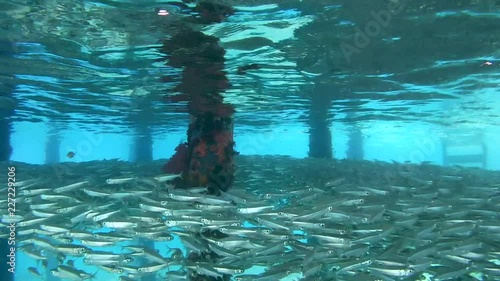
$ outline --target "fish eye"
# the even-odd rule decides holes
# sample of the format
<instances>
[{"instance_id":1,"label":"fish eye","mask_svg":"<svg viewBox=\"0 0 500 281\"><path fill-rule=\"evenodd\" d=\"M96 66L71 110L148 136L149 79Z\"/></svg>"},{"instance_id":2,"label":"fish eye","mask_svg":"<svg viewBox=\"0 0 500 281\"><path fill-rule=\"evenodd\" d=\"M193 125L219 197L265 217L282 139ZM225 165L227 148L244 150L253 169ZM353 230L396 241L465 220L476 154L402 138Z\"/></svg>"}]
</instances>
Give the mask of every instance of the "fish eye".
<instances>
[{"instance_id":1,"label":"fish eye","mask_svg":"<svg viewBox=\"0 0 500 281\"><path fill-rule=\"evenodd\" d=\"M240 274L244 272L242 269L236 269L235 272L236 274Z\"/></svg>"},{"instance_id":2,"label":"fish eye","mask_svg":"<svg viewBox=\"0 0 500 281\"><path fill-rule=\"evenodd\" d=\"M160 205L164 206L167 205L168 202L166 201L160 201Z\"/></svg>"},{"instance_id":3,"label":"fish eye","mask_svg":"<svg viewBox=\"0 0 500 281\"><path fill-rule=\"evenodd\" d=\"M29 204L32 200L30 197L28 197L24 199L26 203L27 201Z\"/></svg>"}]
</instances>

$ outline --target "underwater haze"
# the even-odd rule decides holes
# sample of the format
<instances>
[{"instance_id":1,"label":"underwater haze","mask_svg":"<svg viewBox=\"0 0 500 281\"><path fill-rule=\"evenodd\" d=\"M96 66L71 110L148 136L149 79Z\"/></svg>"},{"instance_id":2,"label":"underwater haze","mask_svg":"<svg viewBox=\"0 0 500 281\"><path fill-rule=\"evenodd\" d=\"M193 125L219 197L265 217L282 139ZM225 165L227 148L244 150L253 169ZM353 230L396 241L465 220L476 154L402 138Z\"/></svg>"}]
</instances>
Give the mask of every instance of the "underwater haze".
<instances>
[{"instance_id":1,"label":"underwater haze","mask_svg":"<svg viewBox=\"0 0 500 281\"><path fill-rule=\"evenodd\" d=\"M447 1L367 0L190 0L154 1L0 0L0 164L1 170L0 281L51 280L173 280L500 280L500 150L496 147L500 140L500 1L488 0Z\"/></svg>"}]
</instances>

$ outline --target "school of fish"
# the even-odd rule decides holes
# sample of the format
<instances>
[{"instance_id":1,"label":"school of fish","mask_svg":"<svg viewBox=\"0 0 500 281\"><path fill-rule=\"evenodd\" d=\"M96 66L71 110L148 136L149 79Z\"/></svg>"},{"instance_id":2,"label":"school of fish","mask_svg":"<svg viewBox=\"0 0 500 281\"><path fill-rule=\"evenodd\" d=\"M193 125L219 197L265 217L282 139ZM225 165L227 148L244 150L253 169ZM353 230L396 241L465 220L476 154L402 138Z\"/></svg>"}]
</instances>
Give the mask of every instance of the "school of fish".
<instances>
[{"instance_id":1,"label":"school of fish","mask_svg":"<svg viewBox=\"0 0 500 281\"><path fill-rule=\"evenodd\" d=\"M421 165L360 161L325 161L239 156L236 186L219 196L207 195L205 186L186 190L174 189L170 182L181 175L163 175L150 172L159 170L160 162L146 166L114 161L92 162L70 165L63 169L17 163L16 210L15 216L7 215L7 198L1 197L1 237L8 237L8 225L15 222L18 249L41 265L27 269L35 280L43 280L47 273L65 280L100 280L103 271L113 274L116 280L128 281L150 276L155 280L196 280L197 275L219 280L258 281L299 280L500 280L500 172L457 167L441 167L425 163ZM60 264L54 267L47 267L47 258L55 255ZM181 241L184 249L171 247L173 241ZM248 270L257 266L264 272L256 274Z\"/></svg>"}]
</instances>

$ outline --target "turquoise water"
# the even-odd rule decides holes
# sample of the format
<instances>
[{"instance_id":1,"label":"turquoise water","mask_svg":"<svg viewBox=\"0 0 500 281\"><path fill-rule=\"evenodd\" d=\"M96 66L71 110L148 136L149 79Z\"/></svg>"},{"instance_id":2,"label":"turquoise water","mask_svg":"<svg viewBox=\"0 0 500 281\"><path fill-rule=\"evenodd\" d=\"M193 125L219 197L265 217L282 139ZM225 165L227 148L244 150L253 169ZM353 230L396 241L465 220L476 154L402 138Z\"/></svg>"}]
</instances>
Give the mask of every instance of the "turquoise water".
<instances>
[{"instance_id":1,"label":"turquoise water","mask_svg":"<svg viewBox=\"0 0 500 281\"><path fill-rule=\"evenodd\" d=\"M182 96L179 85L197 84L187 80L183 67L173 67L172 54L165 51L171 39L186 30L199 31L220 40L218 45L225 50L222 70L230 85L220 91L223 103L233 108L235 150L242 155L276 155L306 158L311 154L312 138L330 139L332 158L390 162L476 167L500 171L500 150L495 148L500 140L500 100L498 90L500 79L500 3L493 1L459 1L438 3L431 1L269 1L221 0L217 2L233 9L234 14L222 16L219 22L207 22L205 15L194 7L202 1L82 1L66 0L10 1L0 0L0 113L1 147L7 138L13 148L9 160L34 164L74 163L115 159L134 162L141 156L134 150L143 139L151 149L146 158L166 162L178 144L185 141L193 100ZM28 266L39 266L20 252L19 257ZM164 242L169 246L184 248L178 241ZM33 276L19 275L18 280L32 280ZM200 83L193 88L210 89L208 85ZM255 69L241 70L252 64L259 65ZM99 281L112 278L99 274ZM80 259L74 266L84 266ZM74 157L67 157L68 152L76 153Z\"/></svg>"}]
</instances>

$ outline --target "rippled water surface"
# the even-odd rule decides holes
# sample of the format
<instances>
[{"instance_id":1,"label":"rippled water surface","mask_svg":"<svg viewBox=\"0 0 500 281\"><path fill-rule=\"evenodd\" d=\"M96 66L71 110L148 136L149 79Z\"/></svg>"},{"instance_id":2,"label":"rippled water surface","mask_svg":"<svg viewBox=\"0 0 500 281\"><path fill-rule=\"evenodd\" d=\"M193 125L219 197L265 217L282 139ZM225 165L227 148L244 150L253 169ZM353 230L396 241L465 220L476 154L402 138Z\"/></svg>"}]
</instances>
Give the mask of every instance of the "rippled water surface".
<instances>
[{"instance_id":1,"label":"rippled water surface","mask_svg":"<svg viewBox=\"0 0 500 281\"><path fill-rule=\"evenodd\" d=\"M48 0L44 1L0 1L0 33L4 54L11 48L12 56L3 56L0 78L2 87L16 86L15 101L7 100L2 104L16 107L15 121L46 122L66 128L71 126L94 130L99 123L109 132L125 132L130 124L141 118L154 125L154 133L163 133L167 128L183 130L188 121L184 102L165 101L165 96L172 96L181 71L166 65L166 57L160 51L163 40L178 32L178 26L184 24L219 38L226 51L225 70L232 86L224 94L225 102L235 106L235 127L260 130L279 125L303 124L308 118L311 98L316 92L324 102L330 102L328 118L340 123L356 122L363 127L381 120L393 122L393 126L403 126L416 122L428 123L467 130L497 126L500 106L497 92L500 64L500 2L487 0L451 1L280 1L221 1L237 10L220 24L193 24L195 3L185 4L161 1L94 1ZM255 62L262 67L239 76L237 68ZM168 15L160 15L160 10L168 10Z\"/></svg>"}]
</instances>

